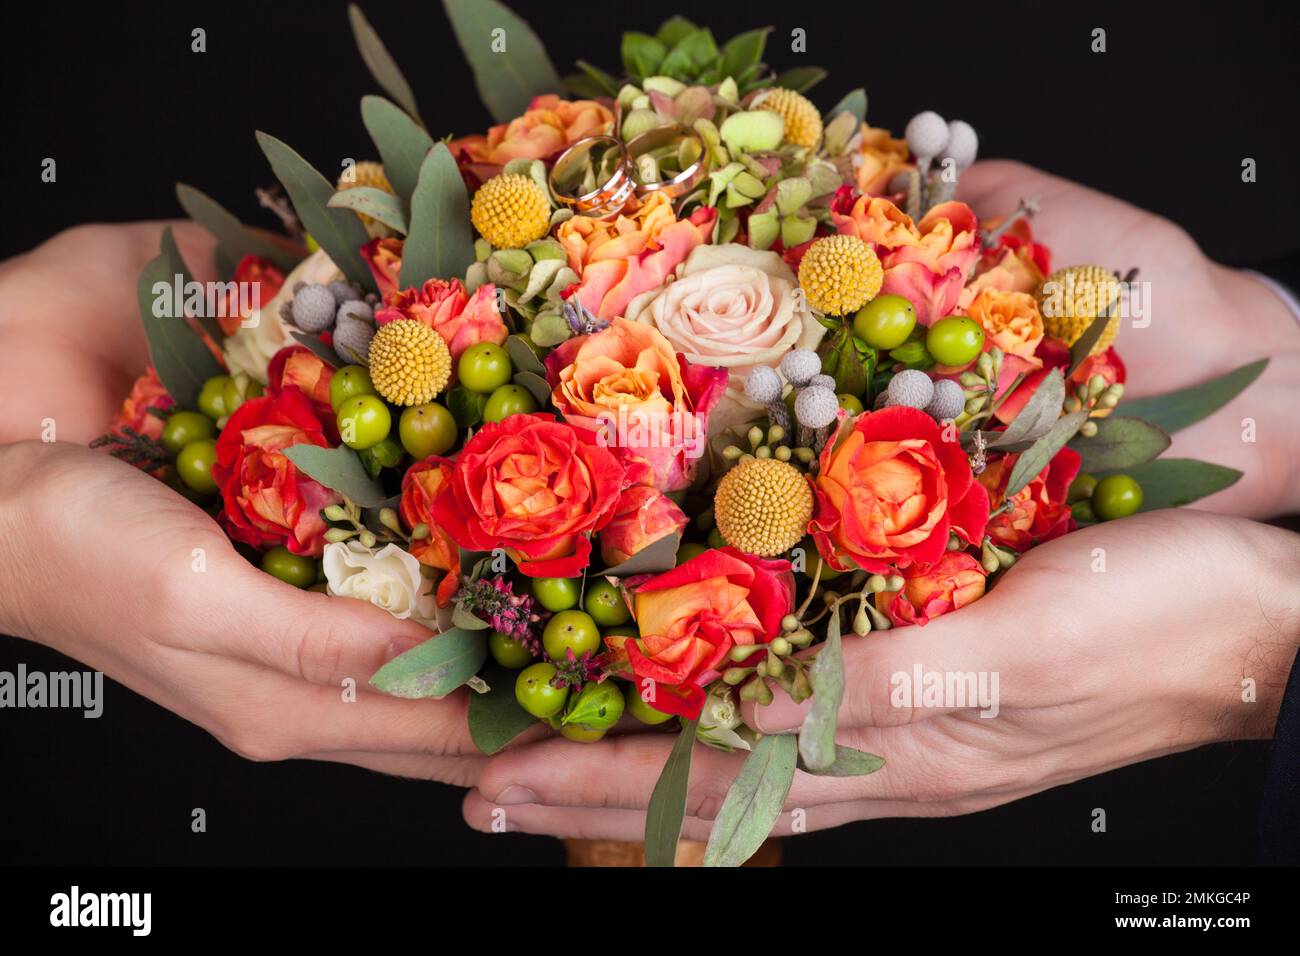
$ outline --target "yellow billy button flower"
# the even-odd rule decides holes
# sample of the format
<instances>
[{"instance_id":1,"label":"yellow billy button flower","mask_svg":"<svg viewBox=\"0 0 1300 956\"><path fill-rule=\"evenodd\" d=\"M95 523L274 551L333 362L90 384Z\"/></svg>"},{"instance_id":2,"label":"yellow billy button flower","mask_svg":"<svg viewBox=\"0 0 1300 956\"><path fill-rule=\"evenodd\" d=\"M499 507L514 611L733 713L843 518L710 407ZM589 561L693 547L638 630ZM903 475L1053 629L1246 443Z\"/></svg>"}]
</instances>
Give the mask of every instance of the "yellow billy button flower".
<instances>
[{"instance_id":1,"label":"yellow billy button flower","mask_svg":"<svg viewBox=\"0 0 1300 956\"><path fill-rule=\"evenodd\" d=\"M450 378L451 360L449 351L441 336L431 328L417 321L401 319L380 326L371 341L369 352L369 374L375 390L385 399L399 406L421 405L429 402L446 387Z\"/></svg>"},{"instance_id":2,"label":"yellow billy button flower","mask_svg":"<svg viewBox=\"0 0 1300 956\"><path fill-rule=\"evenodd\" d=\"M813 509L813 496L804 473L792 465L777 459L756 458L739 463L722 478L715 493L714 508L717 529L727 543L743 551L763 557L770 557L788 551L804 537Z\"/></svg>"},{"instance_id":3,"label":"yellow billy button flower","mask_svg":"<svg viewBox=\"0 0 1300 956\"><path fill-rule=\"evenodd\" d=\"M1118 276L1104 268L1090 265L1079 265L1056 271L1046 278L1038 289L1037 298L1046 334L1072 346L1104 309L1110 309L1111 318L1090 354L1095 355L1105 351L1115 341L1121 321L1119 299L1122 291Z\"/></svg>"},{"instance_id":4,"label":"yellow billy button flower","mask_svg":"<svg viewBox=\"0 0 1300 956\"><path fill-rule=\"evenodd\" d=\"M549 229L551 210L550 202L541 186L529 176L518 174L503 174L490 179L475 194L471 208L471 219L474 226L487 242L497 249L517 249L543 237Z\"/></svg>"},{"instance_id":5,"label":"yellow billy button flower","mask_svg":"<svg viewBox=\"0 0 1300 956\"><path fill-rule=\"evenodd\" d=\"M823 129L820 113L812 102L796 91L783 88L776 88L761 94L755 101L754 108L774 112L783 118L785 125L784 137L786 141L807 149L814 149L821 140Z\"/></svg>"},{"instance_id":6,"label":"yellow billy button flower","mask_svg":"<svg viewBox=\"0 0 1300 956\"><path fill-rule=\"evenodd\" d=\"M840 234L819 239L808 248L800 264L797 277L810 306L826 314L840 316L853 313L878 293L883 281L883 269L875 252L868 244L855 236Z\"/></svg>"}]
</instances>

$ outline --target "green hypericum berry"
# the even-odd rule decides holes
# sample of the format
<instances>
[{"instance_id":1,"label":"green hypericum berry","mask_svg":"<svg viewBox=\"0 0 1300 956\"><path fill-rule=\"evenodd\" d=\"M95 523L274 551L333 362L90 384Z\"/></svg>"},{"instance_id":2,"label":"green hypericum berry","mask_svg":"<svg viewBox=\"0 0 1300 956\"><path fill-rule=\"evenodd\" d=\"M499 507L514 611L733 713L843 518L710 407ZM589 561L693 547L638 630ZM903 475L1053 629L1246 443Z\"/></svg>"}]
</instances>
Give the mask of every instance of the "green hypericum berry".
<instances>
[{"instance_id":1,"label":"green hypericum berry","mask_svg":"<svg viewBox=\"0 0 1300 956\"><path fill-rule=\"evenodd\" d=\"M496 662L505 668L512 670L520 669L533 660L533 656L525 646L508 635L498 631L493 631L489 638L488 645L489 651Z\"/></svg>"},{"instance_id":2,"label":"green hypericum berry","mask_svg":"<svg viewBox=\"0 0 1300 956\"><path fill-rule=\"evenodd\" d=\"M596 623L590 615L583 611L574 609L557 612L547 624L543 632L543 646L550 660L565 661L568 650L572 650L575 656L579 657L588 652L596 653L601 645L601 636Z\"/></svg>"},{"instance_id":3,"label":"green hypericum berry","mask_svg":"<svg viewBox=\"0 0 1300 956\"><path fill-rule=\"evenodd\" d=\"M1067 494L1067 503L1072 504L1085 499L1090 499L1097 484L1097 480L1092 474L1082 473L1077 476L1069 487Z\"/></svg>"},{"instance_id":4,"label":"green hypericum berry","mask_svg":"<svg viewBox=\"0 0 1300 956\"><path fill-rule=\"evenodd\" d=\"M430 403L404 408L399 420L399 435L403 448L416 459L423 459L431 455L441 455L450 449L457 441L458 429L451 412L439 403Z\"/></svg>"},{"instance_id":5,"label":"green hypericum berry","mask_svg":"<svg viewBox=\"0 0 1300 956\"><path fill-rule=\"evenodd\" d=\"M231 411L226 407L224 395L226 386L233 381L230 375L218 375L205 381L198 396L197 403L199 410L215 421L226 417Z\"/></svg>"},{"instance_id":6,"label":"green hypericum berry","mask_svg":"<svg viewBox=\"0 0 1300 956\"><path fill-rule=\"evenodd\" d=\"M214 438L216 431L213 420L207 416L197 412L181 411L173 414L168 418L161 434L161 443L174 454L179 453L184 446L195 440Z\"/></svg>"},{"instance_id":7,"label":"green hypericum berry","mask_svg":"<svg viewBox=\"0 0 1300 956\"><path fill-rule=\"evenodd\" d=\"M1092 508L1098 519L1105 521L1126 517L1136 513L1141 507L1143 500L1143 491L1138 482L1128 475L1110 475L1098 481L1091 497Z\"/></svg>"},{"instance_id":8,"label":"green hypericum berry","mask_svg":"<svg viewBox=\"0 0 1300 956\"><path fill-rule=\"evenodd\" d=\"M606 729L590 729L580 724L563 724L560 728L560 734L571 741L586 743L596 742L604 737L606 733Z\"/></svg>"},{"instance_id":9,"label":"green hypericum berry","mask_svg":"<svg viewBox=\"0 0 1300 956\"><path fill-rule=\"evenodd\" d=\"M493 391L484 406L482 417L485 422L499 422L515 414L527 414L537 411L538 405L532 393L522 386L506 383Z\"/></svg>"},{"instance_id":10,"label":"green hypericum berry","mask_svg":"<svg viewBox=\"0 0 1300 956\"><path fill-rule=\"evenodd\" d=\"M261 569L282 581L299 588L309 588L316 582L317 572L317 562L310 557L294 554L281 545L267 551L262 557L259 565Z\"/></svg>"},{"instance_id":11,"label":"green hypericum berry","mask_svg":"<svg viewBox=\"0 0 1300 956\"><path fill-rule=\"evenodd\" d=\"M376 395L358 395L344 401L340 406L337 417L337 426L342 440L348 447L358 450L368 449L384 440L391 430L392 418L388 406Z\"/></svg>"},{"instance_id":12,"label":"green hypericum berry","mask_svg":"<svg viewBox=\"0 0 1300 956\"><path fill-rule=\"evenodd\" d=\"M543 719L553 717L563 709L569 693L568 686L556 688L550 683L557 673L556 667L552 663L540 662L524 668L516 678L515 691L516 700L525 711L534 716Z\"/></svg>"},{"instance_id":13,"label":"green hypericum berry","mask_svg":"<svg viewBox=\"0 0 1300 956\"><path fill-rule=\"evenodd\" d=\"M916 324L916 312L911 302L901 295L886 294L878 296L859 309L854 318L853 325L854 334L869 346L882 350L889 350L901 346L912 332Z\"/></svg>"},{"instance_id":14,"label":"green hypericum berry","mask_svg":"<svg viewBox=\"0 0 1300 956\"><path fill-rule=\"evenodd\" d=\"M582 582L577 578L532 578L531 588L533 596L547 611L558 612L575 607L578 603Z\"/></svg>"},{"instance_id":15,"label":"green hypericum berry","mask_svg":"<svg viewBox=\"0 0 1300 956\"><path fill-rule=\"evenodd\" d=\"M616 724L624 712L625 704L623 693L611 680L597 683L593 682L586 684L576 698L571 700L563 720L566 726L576 725L587 729L604 731Z\"/></svg>"},{"instance_id":16,"label":"green hypericum berry","mask_svg":"<svg viewBox=\"0 0 1300 956\"><path fill-rule=\"evenodd\" d=\"M263 395L264 389L260 384L242 375L236 378L232 378L223 388L223 400L227 415L231 415L246 401Z\"/></svg>"},{"instance_id":17,"label":"green hypericum berry","mask_svg":"<svg viewBox=\"0 0 1300 956\"><path fill-rule=\"evenodd\" d=\"M864 407L861 400L856 396L846 393L840 393L837 396L839 406L853 416L861 415L864 411Z\"/></svg>"},{"instance_id":18,"label":"green hypericum berry","mask_svg":"<svg viewBox=\"0 0 1300 956\"><path fill-rule=\"evenodd\" d=\"M358 365L347 365L335 371L330 381L329 392L331 406L336 413L346 399L360 395L372 395L376 394L367 369Z\"/></svg>"},{"instance_id":19,"label":"green hypericum berry","mask_svg":"<svg viewBox=\"0 0 1300 956\"><path fill-rule=\"evenodd\" d=\"M939 364L952 367L965 365L978 357L983 347L985 337L982 327L968 316L952 315L938 320L930 328L926 337L926 347L930 354Z\"/></svg>"},{"instance_id":20,"label":"green hypericum berry","mask_svg":"<svg viewBox=\"0 0 1300 956\"><path fill-rule=\"evenodd\" d=\"M688 542L681 545L677 553L675 564L680 565L705 552L710 549L705 545L692 542Z\"/></svg>"},{"instance_id":21,"label":"green hypericum berry","mask_svg":"<svg viewBox=\"0 0 1300 956\"><path fill-rule=\"evenodd\" d=\"M211 474L211 470L216 458L215 443L212 439L199 439L184 446L177 455L176 466L177 474L186 485L193 490L205 494L215 493L218 489L215 481Z\"/></svg>"},{"instance_id":22,"label":"green hypericum berry","mask_svg":"<svg viewBox=\"0 0 1300 956\"><path fill-rule=\"evenodd\" d=\"M479 342L466 349L458 359L457 371L460 384L470 391L489 394L509 382L513 371L512 363L507 353L499 346L489 342Z\"/></svg>"},{"instance_id":23,"label":"green hypericum berry","mask_svg":"<svg viewBox=\"0 0 1300 956\"><path fill-rule=\"evenodd\" d=\"M631 614L619 589L607 580L603 579L589 585L584 600L584 608L594 621L601 627L609 627L623 624L631 619Z\"/></svg>"},{"instance_id":24,"label":"green hypericum berry","mask_svg":"<svg viewBox=\"0 0 1300 956\"><path fill-rule=\"evenodd\" d=\"M626 711L639 721L649 725L656 725L661 724L671 719L673 715L658 710L653 707L642 698L639 678L637 682L627 684L624 692L625 706Z\"/></svg>"}]
</instances>

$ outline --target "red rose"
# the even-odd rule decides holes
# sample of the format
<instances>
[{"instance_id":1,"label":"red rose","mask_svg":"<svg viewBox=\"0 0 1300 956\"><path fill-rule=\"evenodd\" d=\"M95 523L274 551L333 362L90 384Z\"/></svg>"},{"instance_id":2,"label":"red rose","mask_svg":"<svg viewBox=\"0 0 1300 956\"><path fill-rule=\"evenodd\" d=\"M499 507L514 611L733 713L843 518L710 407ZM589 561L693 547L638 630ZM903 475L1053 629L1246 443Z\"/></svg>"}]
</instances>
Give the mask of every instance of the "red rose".
<instances>
[{"instance_id":1,"label":"red rose","mask_svg":"<svg viewBox=\"0 0 1300 956\"><path fill-rule=\"evenodd\" d=\"M905 582L903 589L897 592L879 592L875 598L877 609L887 614L896 626L911 624L924 625L934 618L964 606L985 594L986 573L978 560L964 551L946 552L935 564L925 566L915 565L901 572Z\"/></svg>"},{"instance_id":2,"label":"red rose","mask_svg":"<svg viewBox=\"0 0 1300 956\"><path fill-rule=\"evenodd\" d=\"M1010 507L989 520L986 533L995 543L1023 552L1033 546L1058 537L1074 529L1074 522L1066 498L1069 487L1078 474L1081 463L1079 452L1064 446L1033 479L1010 499ZM1003 504L1006 484L1018 455L1008 455L989 466L978 480L989 490L992 504L995 509Z\"/></svg>"},{"instance_id":3,"label":"red rose","mask_svg":"<svg viewBox=\"0 0 1300 956\"><path fill-rule=\"evenodd\" d=\"M481 552L503 547L526 575L538 577L577 576L587 565L592 549L590 535L609 523L625 483L625 469L612 452L596 444L591 433L582 432L548 414L513 415L498 423L484 425L459 452L449 480L432 505L435 523L445 528L461 547Z\"/></svg>"},{"instance_id":4,"label":"red rose","mask_svg":"<svg viewBox=\"0 0 1300 956\"><path fill-rule=\"evenodd\" d=\"M303 345L291 345L281 349L272 357L267 370L268 382L266 392L273 398L289 387L297 388L309 399L316 415L324 425L323 429L329 437L336 438L336 417L330 401L330 384L335 370Z\"/></svg>"},{"instance_id":5,"label":"red rose","mask_svg":"<svg viewBox=\"0 0 1300 956\"><path fill-rule=\"evenodd\" d=\"M239 329L243 320L248 318L253 309L259 308L268 303L279 293L285 278L284 274L268 259L254 255L245 255L237 265L232 280L232 284L227 291L225 307L216 318L224 334L229 336ZM241 297L239 288L244 285L254 286L251 295ZM244 310L244 304L252 307Z\"/></svg>"},{"instance_id":6,"label":"red rose","mask_svg":"<svg viewBox=\"0 0 1300 956\"><path fill-rule=\"evenodd\" d=\"M160 438L166 420L151 412L151 408L166 412L176 404L161 382L154 367L150 364L144 373L133 383L132 390L111 423L110 431L118 431L124 427L130 427L140 434L156 440Z\"/></svg>"},{"instance_id":7,"label":"red rose","mask_svg":"<svg viewBox=\"0 0 1300 956\"><path fill-rule=\"evenodd\" d=\"M256 398L243 403L229 419L218 439L212 474L221 491L224 506L221 520L232 539L263 549L282 544L293 553L317 557L323 552L326 525L319 512L326 506L342 502L337 494L298 472L293 463L281 453L286 448L301 444L330 447L308 399L295 388L287 388L277 396Z\"/></svg>"},{"instance_id":8,"label":"red rose","mask_svg":"<svg viewBox=\"0 0 1300 956\"><path fill-rule=\"evenodd\" d=\"M412 541L409 550L423 565L447 572L440 581L435 592L439 606L447 607L458 588L460 571L459 548L446 530L436 523L432 513L433 503L452 475L454 465L446 459L433 456L412 465L403 477L399 512L409 531L421 523L429 527L429 538Z\"/></svg>"},{"instance_id":9,"label":"red rose","mask_svg":"<svg viewBox=\"0 0 1300 956\"><path fill-rule=\"evenodd\" d=\"M412 288L388 292L383 298L383 307L377 310L375 316L376 324L381 326L399 319L409 319L423 323L438 332L447 345L454 363L467 348L482 341L503 346L509 334L497 305L496 287L490 283L481 286L470 296L459 280L428 279L419 289Z\"/></svg>"},{"instance_id":10,"label":"red rose","mask_svg":"<svg viewBox=\"0 0 1300 956\"><path fill-rule=\"evenodd\" d=\"M609 522L600 534L601 555L607 566L613 566L627 560L664 537L680 533L688 522L687 517L676 503L651 485L636 485L625 490L620 497L616 508Z\"/></svg>"},{"instance_id":11,"label":"red rose","mask_svg":"<svg viewBox=\"0 0 1300 956\"><path fill-rule=\"evenodd\" d=\"M769 642L779 634L782 618L793 610L794 582L789 561L757 557L729 547L705 552L671 570L647 580L634 590L634 612L640 638L607 637L606 642L618 660L625 660L635 676L638 691L644 693L646 680L653 681L653 698L647 702L658 711L697 718L705 698L705 687L719 677L728 664L731 648Z\"/></svg>"},{"instance_id":12,"label":"red rose","mask_svg":"<svg viewBox=\"0 0 1300 956\"><path fill-rule=\"evenodd\" d=\"M367 264L376 283L381 298L398 289L402 255L404 245L403 240L392 238L374 238L361 248L362 258Z\"/></svg>"}]
</instances>

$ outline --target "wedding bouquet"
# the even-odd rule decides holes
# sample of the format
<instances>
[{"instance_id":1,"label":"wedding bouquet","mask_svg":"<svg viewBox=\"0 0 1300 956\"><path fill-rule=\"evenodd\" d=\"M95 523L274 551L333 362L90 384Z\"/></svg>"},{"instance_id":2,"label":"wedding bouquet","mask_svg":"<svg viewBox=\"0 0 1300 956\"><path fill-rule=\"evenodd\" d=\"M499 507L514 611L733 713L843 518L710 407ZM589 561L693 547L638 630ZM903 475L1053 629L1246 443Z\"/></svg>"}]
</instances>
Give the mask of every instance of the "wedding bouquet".
<instances>
[{"instance_id":1,"label":"wedding bouquet","mask_svg":"<svg viewBox=\"0 0 1300 956\"><path fill-rule=\"evenodd\" d=\"M836 715L845 687L842 640L891 640L982 597L1027 549L1088 524L1188 502L1232 484L1240 473L1200 461L1159 459L1173 431L1206 416L1252 382L1262 362L1182 393L1124 402L1125 368L1113 344L1135 301L1135 270L1074 263L1059 269L1032 230L1033 196L999 220L981 220L954 193L979 144L971 126L923 111L899 139L866 123L867 95L856 89L823 114L805 94L825 73L807 65L776 75L762 62L768 30L747 31L718 46L709 30L674 16L653 34L625 33L620 77L588 63L562 81L531 29L498 2L445 0L483 100L498 122L486 134L439 141L427 130L408 84L358 8L349 12L362 57L389 98L364 96L360 110L379 160L346 160L335 184L274 136L256 135L284 192L259 192L288 228L283 241L249 228L196 189L178 186L180 205L216 236L217 288L195 283L169 231L138 284L152 362L100 445L152 472L210 510L249 558L288 584L370 602L430 627L430 638L372 675L379 691L412 698L468 693L472 739L490 755L539 722L575 741L597 741L622 720L679 732L647 815L647 862L672 863L694 745L750 752L716 821L706 863L741 864L769 833L796 773L851 775L879 771L884 758L835 745ZM760 735L742 716L780 693L812 705L798 735Z\"/></svg>"}]
</instances>

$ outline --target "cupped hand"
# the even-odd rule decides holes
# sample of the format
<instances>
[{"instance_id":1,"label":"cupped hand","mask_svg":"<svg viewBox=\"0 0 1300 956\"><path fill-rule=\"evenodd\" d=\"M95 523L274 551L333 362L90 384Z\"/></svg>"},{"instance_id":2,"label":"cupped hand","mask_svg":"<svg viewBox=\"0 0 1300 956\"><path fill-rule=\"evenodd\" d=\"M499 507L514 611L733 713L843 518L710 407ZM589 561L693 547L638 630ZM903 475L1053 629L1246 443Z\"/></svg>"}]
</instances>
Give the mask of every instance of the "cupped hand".
<instances>
[{"instance_id":1,"label":"cupped hand","mask_svg":"<svg viewBox=\"0 0 1300 956\"><path fill-rule=\"evenodd\" d=\"M984 599L926 625L844 638L847 684L837 742L883 756L887 764L873 775L855 778L819 777L798 771L775 833L828 828L859 818L953 815L981 810L1114 768L1216 741L1269 737L1300 635L1300 536L1268 526L1209 513L1162 511L1097 526L1056 540L1026 554ZM646 806L674 738L642 733L590 745L550 740L491 758L463 806L467 821L488 830L505 807L506 828L571 837L639 840ZM744 756L695 747L683 836L704 840ZM907 700L901 692L919 671L945 682L971 679L998 693L979 702ZM807 711L776 691L775 702L748 715L766 733L797 729Z\"/></svg>"},{"instance_id":2,"label":"cupped hand","mask_svg":"<svg viewBox=\"0 0 1300 956\"><path fill-rule=\"evenodd\" d=\"M1293 410L1300 401L1300 324L1278 296L1257 277L1210 261L1187 233L1176 224L1113 197L1012 161L979 162L961 176L958 193L983 219L1007 215L1023 198L1038 197L1041 211L1033 219L1034 236L1052 249L1052 268L1095 263L1122 272L1137 266L1141 295L1129 303L1140 302L1144 315L1125 315L1115 344L1129 372L1125 395L1134 399L1193 386L1265 356L1271 362L1261 377L1220 412L1174 435L1168 457L1196 457L1244 471L1237 484L1196 504L1209 510L1261 518L1300 510L1300 487L1292 478L1300 464ZM1244 419L1255 422L1253 436Z\"/></svg>"}]
</instances>

